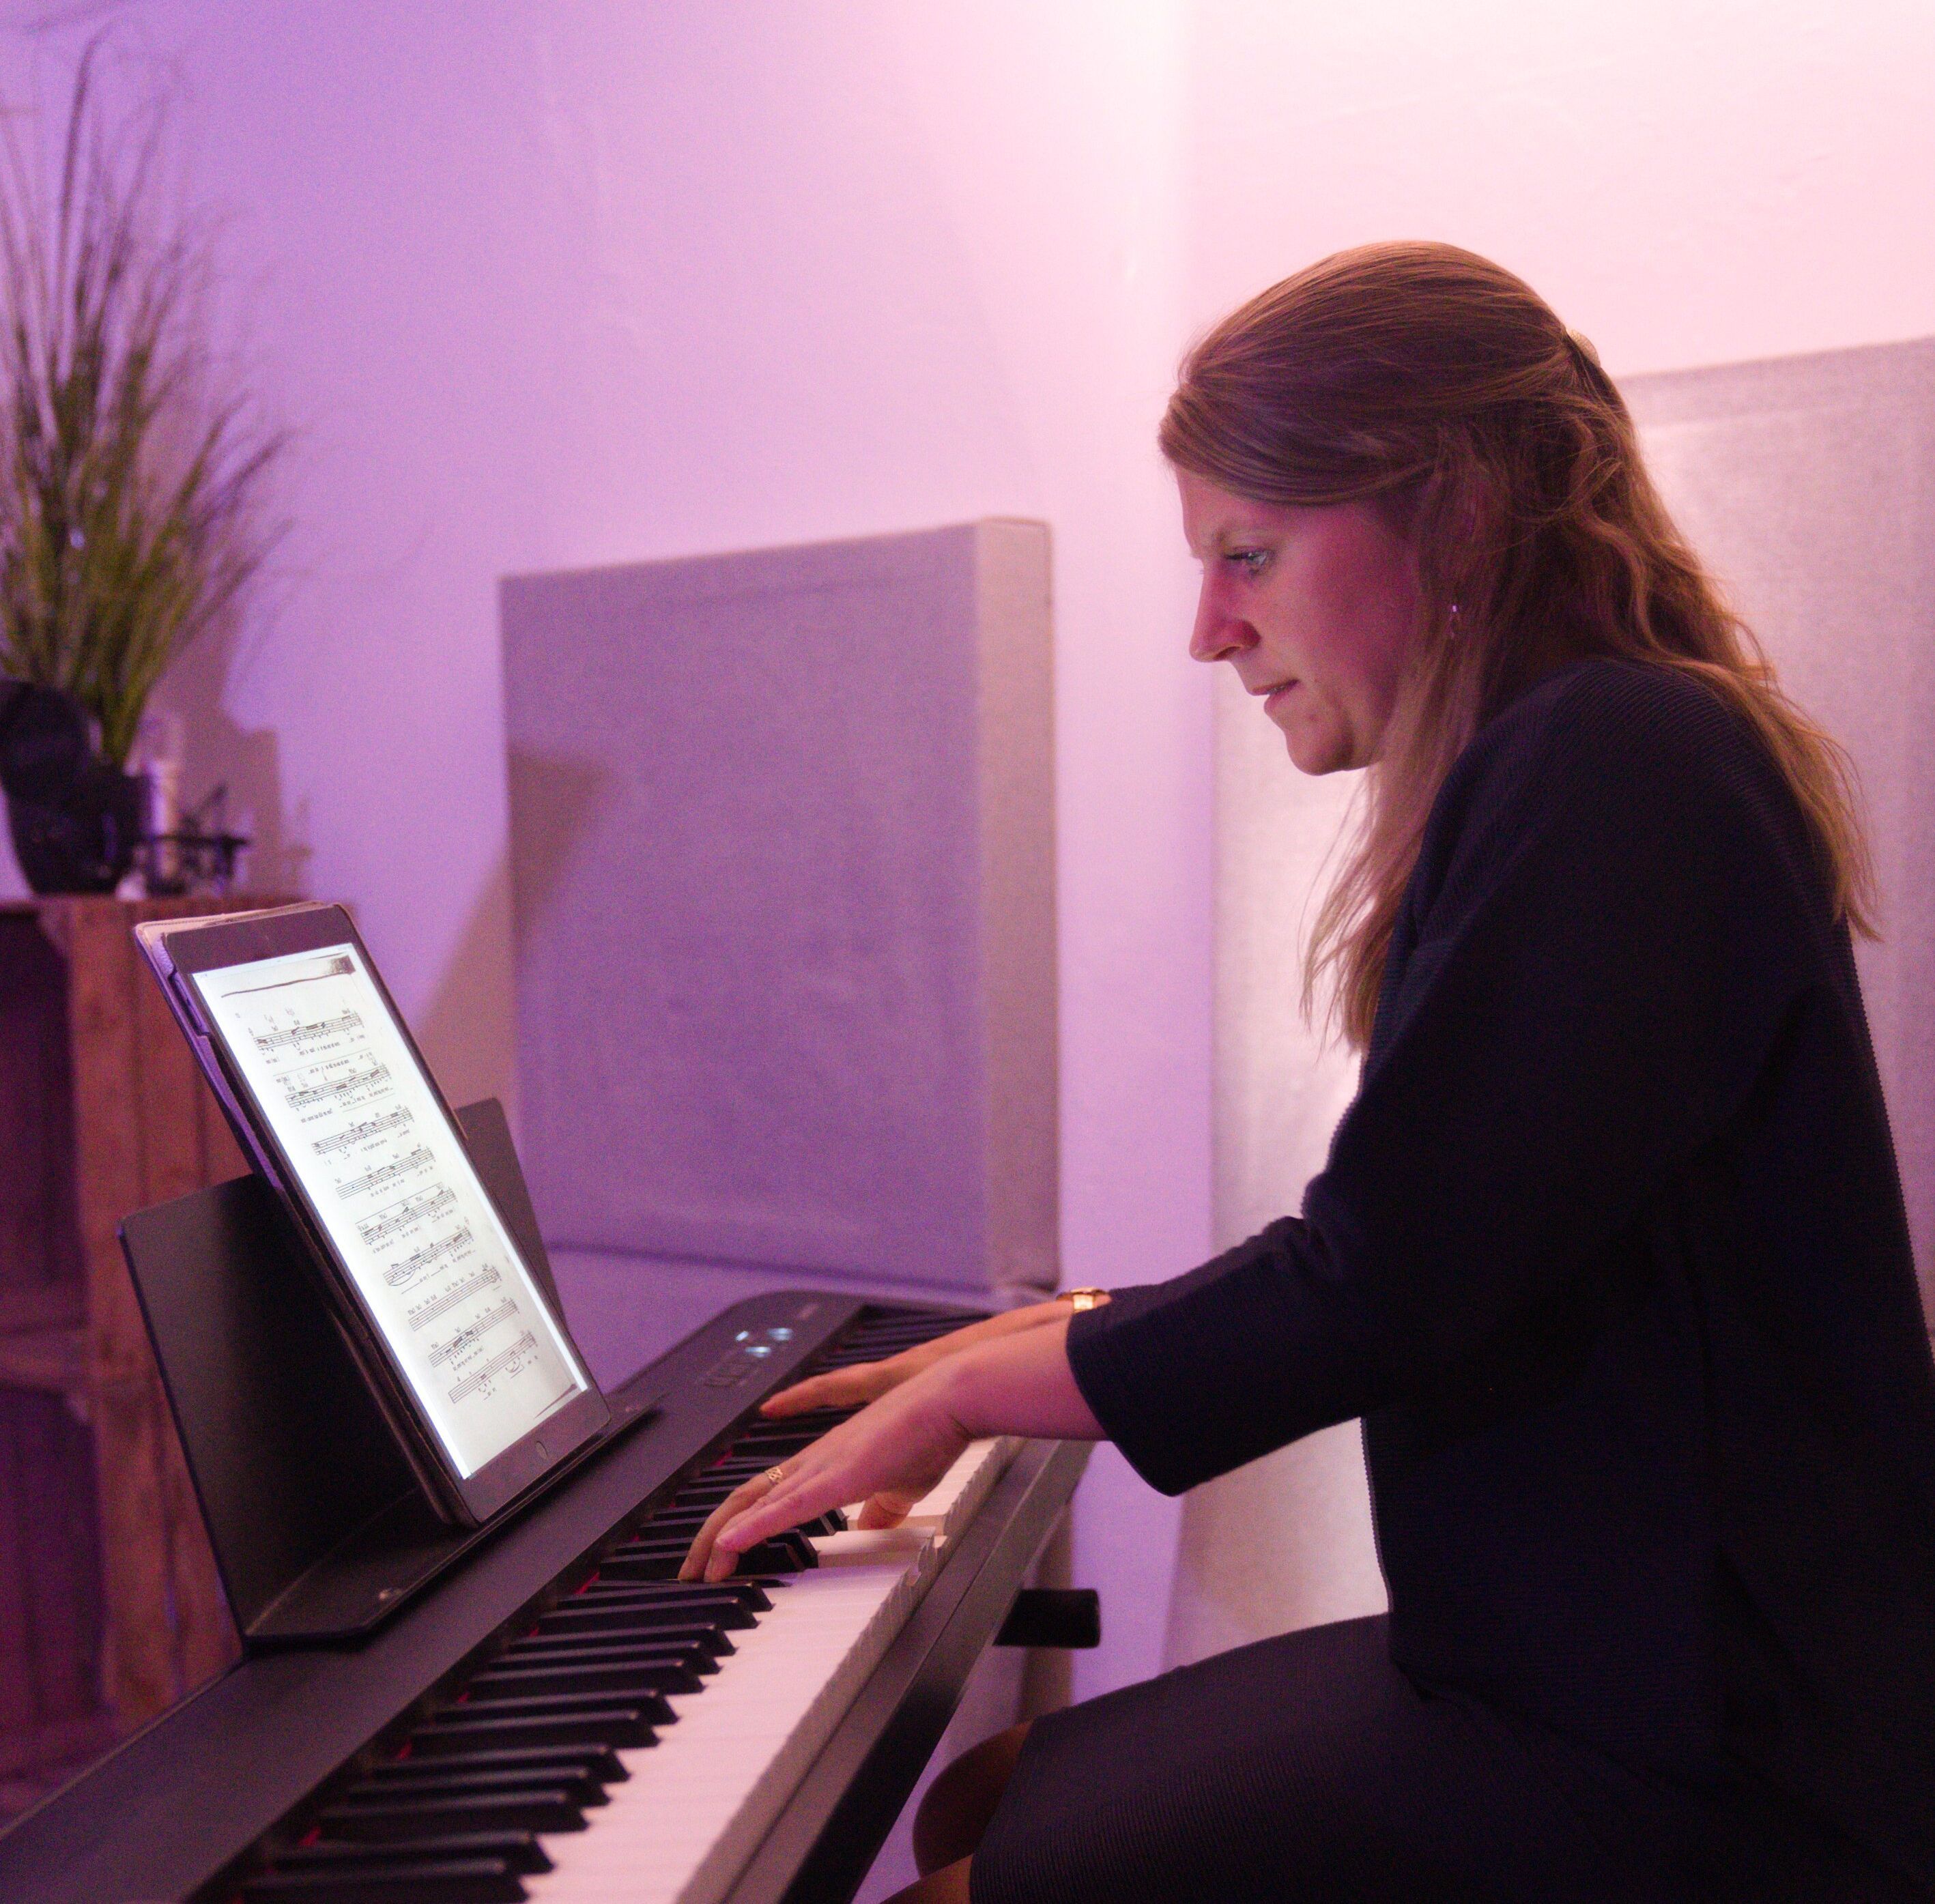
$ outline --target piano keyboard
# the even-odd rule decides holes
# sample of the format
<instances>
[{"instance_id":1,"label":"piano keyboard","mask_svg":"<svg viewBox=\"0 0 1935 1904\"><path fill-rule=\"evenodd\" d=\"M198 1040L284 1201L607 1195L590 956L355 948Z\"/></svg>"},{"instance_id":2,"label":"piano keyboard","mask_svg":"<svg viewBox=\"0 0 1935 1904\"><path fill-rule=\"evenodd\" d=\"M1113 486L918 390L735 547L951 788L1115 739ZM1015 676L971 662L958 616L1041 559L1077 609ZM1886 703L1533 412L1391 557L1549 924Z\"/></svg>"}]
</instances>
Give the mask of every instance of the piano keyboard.
<instances>
[{"instance_id":1,"label":"piano keyboard","mask_svg":"<svg viewBox=\"0 0 1935 1904\"><path fill-rule=\"evenodd\" d=\"M524 1899L582 1904L718 1904L922 1596L1019 1444L1004 1440L973 1445L899 1529L847 1531L837 1517L752 1549L735 1578L711 1585L673 1578L696 1526L737 1481L786 1457L844 1416L826 1413L752 1426L602 1560L589 1579L494 1652L411 1731L399 1751L327 1796L309 1833L242 1887L249 1904L515 1904ZM930 1317L897 1315L856 1329L820 1366L874 1359L939 1332Z\"/></svg>"}]
</instances>

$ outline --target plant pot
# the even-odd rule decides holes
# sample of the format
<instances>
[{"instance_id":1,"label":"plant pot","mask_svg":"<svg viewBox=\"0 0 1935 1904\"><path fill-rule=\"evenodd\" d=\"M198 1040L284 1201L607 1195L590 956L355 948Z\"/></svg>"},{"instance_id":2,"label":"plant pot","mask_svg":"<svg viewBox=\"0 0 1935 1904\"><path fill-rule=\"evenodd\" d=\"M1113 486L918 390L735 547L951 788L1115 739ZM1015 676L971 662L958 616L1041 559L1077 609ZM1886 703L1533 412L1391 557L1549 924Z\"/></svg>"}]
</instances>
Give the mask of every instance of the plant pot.
<instances>
[{"instance_id":1,"label":"plant pot","mask_svg":"<svg viewBox=\"0 0 1935 1904\"><path fill-rule=\"evenodd\" d=\"M8 797L8 820L16 858L32 889L38 895L101 893L113 892L131 866L140 833L141 784L140 778L95 760L62 798L55 801Z\"/></svg>"}]
</instances>

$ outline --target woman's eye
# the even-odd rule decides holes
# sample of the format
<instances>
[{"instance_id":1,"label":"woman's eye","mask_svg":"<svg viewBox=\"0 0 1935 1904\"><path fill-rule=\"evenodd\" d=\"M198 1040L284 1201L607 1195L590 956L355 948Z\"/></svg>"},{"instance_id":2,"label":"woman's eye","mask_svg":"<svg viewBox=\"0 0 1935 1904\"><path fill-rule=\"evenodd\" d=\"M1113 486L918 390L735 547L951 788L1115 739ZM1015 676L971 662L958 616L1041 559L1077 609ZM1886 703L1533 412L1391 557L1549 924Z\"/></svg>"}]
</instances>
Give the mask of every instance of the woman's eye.
<instances>
[{"instance_id":1,"label":"woman's eye","mask_svg":"<svg viewBox=\"0 0 1935 1904\"><path fill-rule=\"evenodd\" d=\"M1235 550L1225 552L1225 561L1252 579L1262 573L1269 559L1269 552L1263 550Z\"/></svg>"}]
</instances>

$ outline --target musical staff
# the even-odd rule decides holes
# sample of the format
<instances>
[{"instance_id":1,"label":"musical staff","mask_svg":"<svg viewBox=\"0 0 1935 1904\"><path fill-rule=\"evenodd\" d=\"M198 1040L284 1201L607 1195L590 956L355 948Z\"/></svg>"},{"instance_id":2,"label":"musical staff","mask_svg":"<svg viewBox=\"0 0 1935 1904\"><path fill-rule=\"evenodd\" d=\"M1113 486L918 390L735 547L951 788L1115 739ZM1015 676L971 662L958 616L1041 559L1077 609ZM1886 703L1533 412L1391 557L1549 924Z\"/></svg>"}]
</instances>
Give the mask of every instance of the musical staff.
<instances>
[{"instance_id":1,"label":"musical staff","mask_svg":"<svg viewBox=\"0 0 1935 1904\"><path fill-rule=\"evenodd\" d=\"M254 1033L255 1043L265 1057L282 1049L295 1050L318 1041L343 1036L363 1027L361 1014L350 1008L336 1017Z\"/></svg>"},{"instance_id":2,"label":"musical staff","mask_svg":"<svg viewBox=\"0 0 1935 1904\"><path fill-rule=\"evenodd\" d=\"M500 1273L494 1266L487 1264L469 1276L459 1281L439 1296L409 1311L409 1325L412 1332L421 1329L468 1297L500 1281Z\"/></svg>"},{"instance_id":3,"label":"musical staff","mask_svg":"<svg viewBox=\"0 0 1935 1904\"><path fill-rule=\"evenodd\" d=\"M397 1181L427 1166L434 1159L428 1146L420 1144L414 1151L385 1165L377 1166L358 1177L339 1184L339 1195L346 1200Z\"/></svg>"},{"instance_id":4,"label":"musical staff","mask_svg":"<svg viewBox=\"0 0 1935 1904\"><path fill-rule=\"evenodd\" d=\"M448 1391L453 1405L486 1387L492 1378L500 1373L516 1374L523 1365L523 1357L536 1350L536 1340L531 1332L526 1330L510 1347L500 1351Z\"/></svg>"},{"instance_id":5,"label":"musical staff","mask_svg":"<svg viewBox=\"0 0 1935 1904\"><path fill-rule=\"evenodd\" d=\"M418 1273L445 1255L454 1257L469 1247L474 1239L471 1229L467 1223L448 1236L424 1244L407 1257L389 1266L383 1273L387 1286L394 1289L412 1280Z\"/></svg>"},{"instance_id":6,"label":"musical staff","mask_svg":"<svg viewBox=\"0 0 1935 1904\"><path fill-rule=\"evenodd\" d=\"M219 1036L269 1125L341 1272L372 1314L392 1367L423 1410L428 1427L460 1475L475 1473L583 1387L584 1377L467 1157L464 1144L370 971L351 946L246 962L210 988L210 1009Z\"/></svg>"},{"instance_id":7,"label":"musical staff","mask_svg":"<svg viewBox=\"0 0 1935 1904\"><path fill-rule=\"evenodd\" d=\"M311 1148L318 1157L325 1157L334 1151L348 1149L370 1138L412 1124L415 1114L407 1107L400 1107L381 1115L355 1124L338 1133L314 1141Z\"/></svg>"},{"instance_id":8,"label":"musical staff","mask_svg":"<svg viewBox=\"0 0 1935 1904\"><path fill-rule=\"evenodd\" d=\"M439 1184L397 1201L357 1224L357 1230L367 1246L374 1250L393 1236L398 1235L418 1222L439 1217L455 1206L456 1197L448 1186Z\"/></svg>"},{"instance_id":9,"label":"musical staff","mask_svg":"<svg viewBox=\"0 0 1935 1904\"><path fill-rule=\"evenodd\" d=\"M293 1077L285 1082L288 1102L291 1109L298 1110L334 1099L338 1109L346 1109L352 1103L359 1102L388 1081L391 1074L386 1064L373 1060L367 1065L355 1066L342 1074L309 1085L297 1085Z\"/></svg>"},{"instance_id":10,"label":"musical staff","mask_svg":"<svg viewBox=\"0 0 1935 1904\"><path fill-rule=\"evenodd\" d=\"M433 1344L427 1359L433 1367L442 1364L461 1350L519 1313L515 1299L507 1298L494 1308L488 1311L446 1341Z\"/></svg>"}]
</instances>

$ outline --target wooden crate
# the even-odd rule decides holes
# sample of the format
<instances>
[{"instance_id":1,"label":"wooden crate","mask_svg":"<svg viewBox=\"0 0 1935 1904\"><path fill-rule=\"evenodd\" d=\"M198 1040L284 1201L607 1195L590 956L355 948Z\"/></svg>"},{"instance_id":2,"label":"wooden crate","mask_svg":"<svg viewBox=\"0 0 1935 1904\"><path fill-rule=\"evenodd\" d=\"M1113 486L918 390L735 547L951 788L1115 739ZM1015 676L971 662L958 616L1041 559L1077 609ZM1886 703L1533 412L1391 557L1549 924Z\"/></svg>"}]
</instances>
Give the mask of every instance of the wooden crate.
<instances>
[{"instance_id":1,"label":"wooden crate","mask_svg":"<svg viewBox=\"0 0 1935 1904\"><path fill-rule=\"evenodd\" d=\"M83 1759L111 1736L141 1724L221 1670L236 1655L237 1643L115 1230L130 1211L241 1173L244 1163L131 935L137 922L279 904L264 898L129 901L89 896L0 905L0 1786L31 1787L35 1768Z\"/></svg>"}]
</instances>

